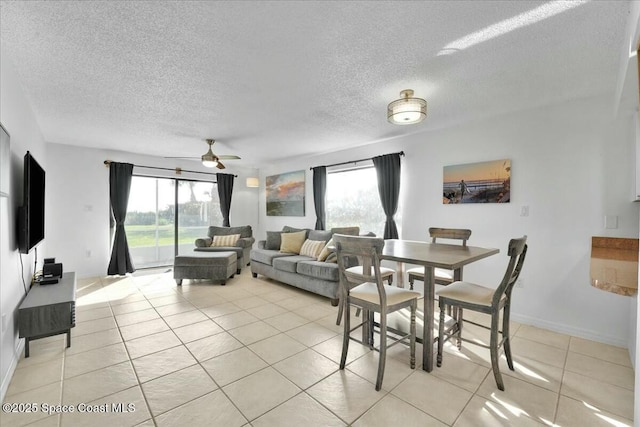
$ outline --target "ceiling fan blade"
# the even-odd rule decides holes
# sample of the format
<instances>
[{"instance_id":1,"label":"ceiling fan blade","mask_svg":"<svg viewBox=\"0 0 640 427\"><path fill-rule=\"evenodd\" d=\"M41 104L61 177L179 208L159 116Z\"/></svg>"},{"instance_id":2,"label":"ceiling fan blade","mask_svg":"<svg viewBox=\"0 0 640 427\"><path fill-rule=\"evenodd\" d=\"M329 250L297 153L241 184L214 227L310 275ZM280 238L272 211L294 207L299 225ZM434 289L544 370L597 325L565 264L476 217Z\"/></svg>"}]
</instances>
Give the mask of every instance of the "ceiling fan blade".
<instances>
[{"instance_id":1,"label":"ceiling fan blade","mask_svg":"<svg viewBox=\"0 0 640 427\"><path fill-rule=\"evenodd\" d=\"M169 159L198 159L201 157L180 157L182 156L174 157L169 157L167 156L162 158Z\"/></svg>"},{"instance_id":2,"label":"ceiling fan blade","mask_svg":"<svg viewBox=\"0 0 640 427\"><path fill-rule=\"evenodd\" d=\"M225 169L225 167L219 160L216 167L218 167L216 168L223 170L221 169Z\"/></svg>"},{"instance_id":3,"label":"ceiling fan blade","mask_svg":"<svg viewBox=\"0 0 640 427\"><path fill-rule=\"evenodd\" d=\"M220 158L218 159L233 160L238 160L242 158L236 155L220 155L216 157Z\"/></svg>"}]
</instances>

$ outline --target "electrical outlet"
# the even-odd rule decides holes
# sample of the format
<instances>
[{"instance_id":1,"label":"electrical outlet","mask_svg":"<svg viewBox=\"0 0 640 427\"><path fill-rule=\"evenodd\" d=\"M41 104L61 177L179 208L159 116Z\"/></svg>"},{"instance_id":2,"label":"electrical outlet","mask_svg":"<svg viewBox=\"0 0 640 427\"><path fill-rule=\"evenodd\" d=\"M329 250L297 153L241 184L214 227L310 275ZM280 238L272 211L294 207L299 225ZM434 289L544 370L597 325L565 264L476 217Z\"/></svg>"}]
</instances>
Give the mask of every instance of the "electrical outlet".
<instances>
[{"instance_id":1,"label":"electrical outlet","mask_svg":"<svg viewBox=\"0 0 640 427\"><path fill-rule=\"evenodd\" d=\"M87 249L86 252L86 257L89 258L92 256L92 251L89 249Z\"/></svg>"},{"instance_id":2,"label":"electrical outlet","mask_svg":"<svg viewBox=\"0 0 640 427\"><path fill-rule=\"evenodd\" d=\"M516 283L516 287L520 288L524 288L524 280L523 278L519 278Z\"/></svg>"}]
</instances>

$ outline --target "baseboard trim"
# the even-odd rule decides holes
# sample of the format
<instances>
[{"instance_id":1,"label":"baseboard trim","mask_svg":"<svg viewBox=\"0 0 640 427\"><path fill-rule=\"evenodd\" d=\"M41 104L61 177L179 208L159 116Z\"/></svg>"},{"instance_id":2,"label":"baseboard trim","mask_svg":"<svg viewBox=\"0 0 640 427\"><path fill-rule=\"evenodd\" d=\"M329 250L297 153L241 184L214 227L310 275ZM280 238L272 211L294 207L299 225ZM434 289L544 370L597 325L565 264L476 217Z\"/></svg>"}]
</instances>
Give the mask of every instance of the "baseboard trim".
<instances>
[{"instance_id":1,"label":"baseboard trim","mask_svg":"<svg viewBox=\"0 0 640 427\"><path fill-rule=\"evenodd\" d=\"M3 403L10 383L18 363L20 357L18 357L22 354L24 347L24 339L19 339L13 355L11 363L8 370L7 370L6 374L2 380L0 391L0 401Z\"/></svg>"},{"instance_id":2,"label":"baseboard trim","mask_svg":"<svg viewBox=\"0 0 640 427\"><path fill-rule=\"evenodd\" d=\"M573 336L628 349L628 343L626 339L622 338L612 337L608 335L603 335L590 330L565 325L548 321L535 317L521 315L511 312L511 319L519 323L538 327L556 332Z\"/></svg>"}]
</instances>

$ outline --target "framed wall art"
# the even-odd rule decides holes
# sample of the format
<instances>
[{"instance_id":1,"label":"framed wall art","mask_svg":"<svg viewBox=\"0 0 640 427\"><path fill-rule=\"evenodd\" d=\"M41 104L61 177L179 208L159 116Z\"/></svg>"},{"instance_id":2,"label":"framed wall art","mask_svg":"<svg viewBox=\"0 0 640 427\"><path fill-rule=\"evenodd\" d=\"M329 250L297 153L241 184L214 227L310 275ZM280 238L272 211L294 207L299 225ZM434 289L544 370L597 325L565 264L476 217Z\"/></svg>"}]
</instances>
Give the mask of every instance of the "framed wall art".
<instances>
[{"instance_id":1,"label":"framed wall art","mask_svg":"<svg viewBox=\"0 0 640 427\"><path fill-rule=\"evenodd\" d=\"M305 170L290 172L266 177L266 202L267 216L305 216Z\"/></svg>"},{"instance_id":2,"label":"framed wall art","mask_svg":"<svg viewBox=\"0 0 640 427\"><path fill-rule=\"evenodd\" d=\"M443 195L442 199L444 204L477 203L510 203L510 189L511 163L509 159L501 159L500 160L447 166L443 167Z\"/></svg>"}]
</instances>

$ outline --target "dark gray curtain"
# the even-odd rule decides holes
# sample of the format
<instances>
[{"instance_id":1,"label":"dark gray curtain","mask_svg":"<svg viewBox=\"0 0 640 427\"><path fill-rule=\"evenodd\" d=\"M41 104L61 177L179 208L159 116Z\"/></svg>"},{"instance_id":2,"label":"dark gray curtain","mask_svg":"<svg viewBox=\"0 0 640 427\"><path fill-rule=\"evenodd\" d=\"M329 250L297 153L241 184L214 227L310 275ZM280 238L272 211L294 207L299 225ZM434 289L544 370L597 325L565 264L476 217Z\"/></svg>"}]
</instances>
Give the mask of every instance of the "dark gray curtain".
<instances>
[{"instance_id":1,"label":"dark gray curtain","mask_svg":"<svg viewBox=\"0 0 640 427\"><path fill-rule=\"evenodd\" d=\"M128 203L132 178L133 165L126 163L115 163L110 163L110 200L113 216L115 220L115 235L110 262L108 268L108 275L123 275L134 272L135 268L131 260L125 230L124 224L126 217Z\"/></svg>"},{"instance_id":2,"label":"dark gray curtain","mask_svg":"<svg viewBox=\"0 0 640 427\"><path fill-rule=\"evenodd\" d=\"M325 166L321 166L313 168L313 181L314 203L317 220L316 219L315 230L325 230L326 223L325 199L327 175Z\"/></svg>"},{"instance_id":3,"label":"dark gray curtain","mask_svg":"<svg viewBox=\"0 0 640 427\"><path fill-rule=\"evenodd\" d=\"M384 235L384 239L398 239L398 233L395 221L393 218L397 210L399 197L401 168L400 157L400 153L395 153L372 158L376 170L378 183L378 188L382 206L386 216Z\"/></svg>"},{"instance_id":4,"label":"dark gray curtain","mask_svg":"<svg viewBox=\"0 0 640 427\"><path fill-rule=\"evenodd\" d=\"M234 175L232 174L216 173L217 181L217 185L218 193L220 201L220 206L221 212L223 216L223 226L230 227L230 223L229 219L231 202L233 189L234 179Z\"/></svg>"}]
</instances>

